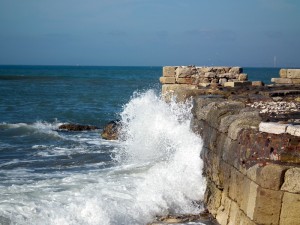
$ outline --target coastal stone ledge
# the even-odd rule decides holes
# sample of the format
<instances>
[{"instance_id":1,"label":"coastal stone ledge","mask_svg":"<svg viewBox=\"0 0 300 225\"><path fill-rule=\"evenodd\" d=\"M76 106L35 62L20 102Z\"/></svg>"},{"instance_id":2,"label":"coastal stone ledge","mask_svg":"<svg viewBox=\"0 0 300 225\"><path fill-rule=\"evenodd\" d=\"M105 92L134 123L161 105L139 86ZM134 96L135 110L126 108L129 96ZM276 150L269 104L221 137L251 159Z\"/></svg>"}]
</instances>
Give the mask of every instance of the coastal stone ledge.
<instances>
[{"instance_id":1,"label":"coastal stone ledge","mask_svg":"<svg viewBox=\"0 0 300 225\"><path fill-rule=\"evenodd\" d=\"M296 79L300 79L300 69L288 69L287 72L287 78Z\"/></svg>"},{"instance_id":2,"label":"coastal stone ledge","mask_svg":"<svg viewBox=\"0 0 300 225\"><path fill-rule=\"evenodd\" d=\"M275 134L281 134L286 133L286 132L288 125L286 124L282 124L271 122L261 122L259 125L259 131L262 132L270 133Z\"/></svg>"},{"instance_id":3,"label":"coastal stone ledge","mask_svg":"<svg viewBox=\"0 0 300 225\"><path fill-rule=\"evenodd\" d=\"M262 86L258 85L237 85L241 79L245 79L242 69L238 67L191 67L177 67L171 72L176 84L162 84L163 94L170 94L182 103L192 97L192 111L191 130L203 138L203 149L200 156L204 164L203 173L207 180L207 184L204 201L205 207L221 225L280 225L299 224L300 220L300 135L300 85L295 84L296 76L293 70L293 78L288 78L288 69L282 69L279 76L283 79L292 79L292 84ZM224 87L225 82L236 82L234 87ZM184 84L178 84L179 79L183 79Z\"/></svg>"},{"instance_id":4,"label":"coastal stone ledge","mask_svg":"<svg viewBox=\"0 0 300 225\"><path fill-rule=\"evenodd\" d=\"M279 74L280 78L272 78L271 81L272 82L276 84L294 85L299 84L300 84L300 69L280 69Z\"/></svg>"}]
</instances>

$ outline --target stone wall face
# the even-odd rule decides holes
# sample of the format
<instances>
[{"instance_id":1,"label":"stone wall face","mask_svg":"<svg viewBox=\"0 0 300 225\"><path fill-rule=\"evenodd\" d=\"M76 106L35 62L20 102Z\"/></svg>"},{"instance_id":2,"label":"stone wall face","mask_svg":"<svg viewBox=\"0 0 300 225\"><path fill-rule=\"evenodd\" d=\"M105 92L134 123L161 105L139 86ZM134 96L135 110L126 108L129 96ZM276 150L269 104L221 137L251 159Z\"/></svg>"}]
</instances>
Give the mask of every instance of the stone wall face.
<instances>
[{"instance_id":1,"label":"stone wall face","mask_svg":"<svg viewBox=\"0 0 300 225\"><path fill-rule=\"evenodd\" d=\"M281 134L260 132L261 119L258 111L239 101L231 101L219 96L214 97L205 95L194 97L192 130L202 136L204 143L204 148L201 156L205 162L204 173L208 180L208 184L205 197L205 202L208 209L221 225L256 224L278 224L282 225L293 224L300 224L300 160L300 144L299 137L286 132Z\"/></svg>"},{"instance_id":2,"label":"stone wall face","mask_svg":"<svg viewBox=\"0 0 300 225\"><path fill-rule=\"evenodd\" d=\"M281 69L279 74L280 76L280 78L272 78L272 80L270 80L276 84L290 84L288 85L295 84L300 84L300 69Z\"/></svg>"}]
</instances>

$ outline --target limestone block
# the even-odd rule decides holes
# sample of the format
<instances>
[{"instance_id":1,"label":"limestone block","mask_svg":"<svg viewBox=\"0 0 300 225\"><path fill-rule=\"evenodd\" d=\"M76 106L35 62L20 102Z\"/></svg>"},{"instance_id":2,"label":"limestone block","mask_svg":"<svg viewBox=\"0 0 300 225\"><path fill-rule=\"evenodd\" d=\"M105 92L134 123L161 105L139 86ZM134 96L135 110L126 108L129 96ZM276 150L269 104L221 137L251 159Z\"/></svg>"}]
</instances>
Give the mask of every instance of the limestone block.
<instances>
[{"instance_id":1,"label":"limestone block","mask_svg":"<svg viewBox=\"0 0 300 225\"><path fill-rule=\"evenodd\" d=\"M236 87L251 86L252 84L252 82L248 81L231 81L233 82L228 82L224 83L224 87Z\"/></svg>"},{"instance_id":2,"label":"limestone block","mask_svg":"<svg viewBox=\"0 0 300 225\"><path fill-rule=\"evenodd\" d=\"M279 219L281 207L281 203L283 192L266 189L262 188L258 186L253 182L251 182L249 193L247 197L248 200L246 214L250 219L259 224L267 224L265 225L277 224L279 223Z\"/></svg>"},{"instance_id":3,"label":"limestone block","mask_svg":"<svg viewBox=\"0 0 300 225\"><path fill-rule=\"evenodd\" d=\"M300 79L300 69L288 69L287 72L287 78L296 79Z\"/></svg>"},{"instance_id":4,"label":"limestone block","mask_svg":"<svg viewBox=\"0 0 300 225\"><path fill-rule=\"evenodd\" d=\"M232 200L225 196L224 197L224 204L220 206L217 212L216 219L219 223L221 225L227 225L228 223L229 216L230 212L231 204Z\"/></svg>"},{"instance_id":5,"label":"limestone block","mask_svg":"<svg viewBox=\"0 0 300 225\"><path fill-rule=\"evenodd\" d=\"M273 190L280 190L281 186L283 183L284 174L287 168L288 167L276 164L268 164L264 166L260 166L257 164L248 169L247 172L247 177L251 179L251 180L255 182L262 187L265 188Z\"/></svg>"},{"instance_id":6,"label":"limestone block","mask_svg":"<svg viewBox=\"0 0 300 225\"><path fill-rule=\"evenodd\" d=\"M292 84L292 82L293 84L292 79L286 78L273 78L272 77L271 82L279 84Z\"/></svg>"},{"instance_id":7,"label":"limestone block","mask_svg":"<svg viewBox=\"0 0 300 225\"><path fill-rule=\"evenodd\" d=\"M190 77L195 74L197 74L197 70L196 67L192 66L186 66L182 67L178 67L175 72L176 72L176 78L181 78Z\"/></svg>"},{"instance_id":8,"label":"limestone block","mask_svg":"<svg viewBox=\"0 0 300 225\"><path fill-rule=\"evenodd\" d=\"M282 78L287 78L287 69L280 69L279 74L281 79Z\"/></svg>"},{"instance_id":9,"label":"limestone block","mask_svg":"<svg viewBox=\"0 0 300 225\"><path fill-rule=\"evenodd\" d=\"M227 80L226 78L221 78L220 80L219 78L219 83L220 85L224 85L225 82L226 84Z\"/></svg>"},{"instance_id":10,"label":"limestone block","mask_svg":"<svg viewBox=\"0 0 300 225\"><path fill-rule=\"evenodd\" d=\"M177 67L171 66L167 66L163 67L163 76L166 77L175 77L175 71Z\"/></svg>"},{"instance_id":11,"label":"limestone block","mask_svg":"<svg viewBox=\"0 0 300 225\"><path fill-rule=\"evenodd\" d=\"M159 79L162 84L175 84L175 77L160 77L160 79Z\"/></svg>"},{"instance_id":12,"label":"limestone block","mask_svg":"<svg viewBox=\"0 0 300 225\"><path fill-rule=\"evenodd\" d=\"M243 72L243 69L240 67L232 67L229 71L230 73L239 74Z\"/></svg>"},{"instance_id":13,"label":"limestone block","mask_svg":"<svg viewBox=\"0 0 300 225\"><path fill-rule=\"evenodd\" d=\"M244 190L243 189L244 175L234 168L232 166L231 173L231 177L230 181L231 185L229 187L229 191L228 193L229 197L238 203L238 205L241 205L242 199L244 198L243 193Z\"/></svg>"},{"instance_id":14,"label":"limestone block","mask_svg":"<svg viewBox=\"0 0 300 225\"><path fill-rule=\"evenodd\" d=\"M283 186L282 184L281 190L282 190L294 193L300 194L300 168L292 168L288 170L287 170L285 174L284 181ZM300 202L299 203L300 205Z\"/></svg>"},{"instance_id":15,"label":"limestone block","mask_svg":"<svg viewBox=\"0 0 300 225\"><path fill-rule=\"evenodd\" d=\"M241 212L237 203L233 201L231 201L229 216L228 225L235 225L240 224L241 216Z\"/></svg>"},{"instance_id":16,"label":"limestone block","mask_svg":"<svg viewBox=\"0 0 300 225\"><path fill-rule=\"evenodd\" d=\"M264 83L261 81L252 81L252 86L264 86Z\"/></svg>"},{"instance_id":17,"label":"limestone block","mask_svg":"<svg viewBox=\"0 0 300 225\"><path fill-rule=\"evenodd\" d=\"M191 78L178 78L180 77L176 78L176 83L181 84L192 84L193 83L193 79Z\"/></svg>"},{"instance_id":18,"label":"limestone block","mask_svg":"<svg viewBox=\"0 0 300 225\"><path fill-rule=\"evenodd\" d=\"M300 134L300 125L288 125L287 128L286 132L294 136L298 136L299 138Z\"/></svg>"},{"instance_id":19,"label":"limestone block","mask_svg":"<svg viewBox=\"0 0 300 225\"><path fill-rule=\"evenodd\" d=\"M241 130L246 129L254 129L258 127L261 122L261 118L259 116L255 116L255 113L253 116L245 117L240 117L233 121L229 127L228 132L228 136L232 139L236 141Z\"/></svg>"},{"instance_id":20,"label":"limestone block","mask_svg":"<svg viewBox=\"0 0 300 225\"><path fill-rule=\"evenodd\" d=\"M200 70L202 73L211 72L213 71L213 67L203 67L199 68L198 70L199 72L199 70L200 68Z\"/></svg>"},{"instance_id":21,"label":"limestone block","mask_svg":"<svg viewBox=\"0 0 300 225\"><path fill-rule=\"evenodd\" d=\"M296 194L285 192L283 196L282 203L282 208L280 218L280 225L296 225L300 224L300 195L298 194Z\"/></svg>"},{"instance_id":22,"label":"limestone block","mask_svg":"<svg viewBox=\"0 0 300 225\"><path fill-rule=\"evenodd\" d=\"M244 81L248 80L248 75L244 73L240 73L242 74L239 74L238 80L240 81Z\"/></svg>"},{"instance_id":23,"label":"limestone block","mask_svg":"<svg viewBox=\"0 0 300 225\"><path fill-rule=\"evenodd\" d=\"M292 83L295 84L300 84L300 79L292 79Z\"/></svg>"},{"instance_id":24,"label":"limestone block","mask_svg":"<svg viewBox=\"0 0 300 225\"><path fill-rule=\"evenodd\" d=\"M208 182L207 185L207 187L204 198L204 202L206 206L210 213L214 216L216 216L218 208L220 207L222 195L222 191L217 188L213 183L214 182Z\"/></svg>"},{"instance_id":25,"label":"limestone block","mask_svg":"<svg viewBox=\"0 0 300 225\"><path fill-rule=\"evenodd\" d=\"M240 217L240 222L235 225L257 225L257 224L249 219L245 214L241 212L239 215Z\"/></svg>"},{"instance_id":26,"label":"limestone block","mask_svg":"<svg viewBox=\"0 0 300 225\"><path fill-rule=\"evenodd\" d=\"M218 75L216 73L212 72L206 72L204 76L206 77L204 78L214 78Z\"/></svg>"},{"instance_id":27,"label":"limestone block","mask_svg":"<svg viewBox=\"0 0 300 225\"><path fill-rule=\"evenodd\" d=\"M210 86L210 83L199 83L198 86L201 87L206 87Z\"/></svg>"},{"instance_id":28,"label":"limestone block","mask_svg":"<svg viewBox=\"0 0 300 225\"><path fill-rule=\"evenodd\" d=\"M262 132L270 133L275 134L281 134L286 133L287 127L289 125L285 124L281 124L272 122L261 122L259 125L259 131Z\"/></svg>"}]
</instances>

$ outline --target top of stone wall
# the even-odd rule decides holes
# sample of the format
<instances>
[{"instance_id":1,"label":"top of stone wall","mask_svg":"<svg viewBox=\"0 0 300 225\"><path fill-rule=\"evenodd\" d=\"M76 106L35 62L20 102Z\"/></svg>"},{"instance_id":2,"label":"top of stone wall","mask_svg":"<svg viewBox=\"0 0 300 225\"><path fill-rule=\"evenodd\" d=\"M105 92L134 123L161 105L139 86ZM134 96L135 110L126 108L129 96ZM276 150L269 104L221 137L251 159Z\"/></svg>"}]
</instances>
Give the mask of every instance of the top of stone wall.
<instances>
[{"instance_id":1,"label":"top of stone wall","mask_svg":"<svg viewBox=\"0 0 300 225\"><path fill-rule=\"evenodd\" d=\"M225 86L234 86L235 83L242 83L249 84L247 74L243 73L243 68L239 67L225 67L217 66L219 67L193 66L164 66L163 69L163 77L160 78L160 82L164 84L188 84L200 86L204 86L205 87L211 84L217 84Z\"/></svg>"},{"instance_id":2,"label":"top of stone wall","mask_svg":"<svg viewBox=\"0 0 300 225\"><path fill-rule=\"evenodd\" d=\"M300 84L300 69L281 69L279 73L280 78L272 78L271 81L276 84L283 85L287 85Z\"/></svg>"}]
</instances>

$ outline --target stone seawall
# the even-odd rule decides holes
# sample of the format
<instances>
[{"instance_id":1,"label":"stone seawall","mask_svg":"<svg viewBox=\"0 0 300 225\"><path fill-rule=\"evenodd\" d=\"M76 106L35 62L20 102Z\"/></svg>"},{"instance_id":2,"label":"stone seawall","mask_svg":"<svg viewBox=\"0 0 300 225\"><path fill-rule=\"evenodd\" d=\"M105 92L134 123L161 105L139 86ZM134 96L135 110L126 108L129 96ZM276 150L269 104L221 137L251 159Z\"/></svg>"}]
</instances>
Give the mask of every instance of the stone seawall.
<instances>
[{"instance_id":1,"label":"stone seawall","mask_svg":"<svg viewBox=\"0 0 300 225\"><path fill-rule=\"evenodd\" d=\"M300 118L299 85L280 86L276 85L266 87L248 82L242 85L224 85L228 82L246 82L247 76L242 73L242 68L235 67L235 78L226 77L226 82L221 80L233 69L228 67L218 67L215 71L206 67L165 67L163 71L164 76L160 79L163 84L162 90L167 99L174 94L178 101L183 101L187 98L193 96L193 111L192 130L203 138L204 145L201 157L205 163L204 172L208 182L204 203L209 211L221 225L256 224L268 224L293 225L300 224ZM202 81L210 73L215 73L208 85L202 85ZM184 84L180 84L183 71L191 77ZM202 68L209 71L202 73ZM168 77L172 78L166 83ZM239 80L242 75L243 81ZM185 74L185 79L189 78Z\"/></svg>"}]
</instances>

